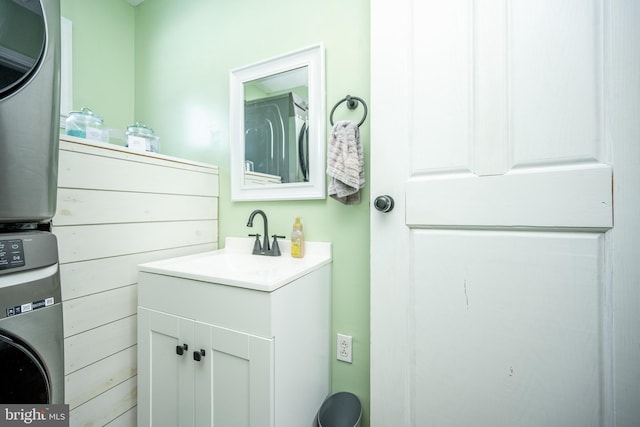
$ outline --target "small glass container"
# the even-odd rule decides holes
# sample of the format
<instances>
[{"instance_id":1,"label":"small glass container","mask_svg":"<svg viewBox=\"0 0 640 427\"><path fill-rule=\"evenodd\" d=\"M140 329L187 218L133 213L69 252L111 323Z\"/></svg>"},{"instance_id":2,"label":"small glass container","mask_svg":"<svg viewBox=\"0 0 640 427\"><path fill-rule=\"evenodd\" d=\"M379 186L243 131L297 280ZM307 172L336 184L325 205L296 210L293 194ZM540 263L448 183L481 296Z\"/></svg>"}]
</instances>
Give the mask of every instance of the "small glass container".
<instances>
[{"instance_id":1,"label":"small glass container","mask_svg":"<svg viewBox=\"0 0 640 427\"><path fill-rule=\"evenodd\" d=\"M79 111L70 112L65 122L65 131L67 135L104 142L109 142L108 131L104 126L102 117L93 113L88 107L84 107Z\"/></svg>"},{"instance_id":2,"label":"small glass container","mask_svg":"<svg viewBox=\"0 0 640 427\"><path fill-rule=\"evenodd\" d=\"M154 135L154 130L139 122L128 126L125 134L126 136L127 147L138 151L159 152L159 137Z\"/></svg>"}]
</instances>

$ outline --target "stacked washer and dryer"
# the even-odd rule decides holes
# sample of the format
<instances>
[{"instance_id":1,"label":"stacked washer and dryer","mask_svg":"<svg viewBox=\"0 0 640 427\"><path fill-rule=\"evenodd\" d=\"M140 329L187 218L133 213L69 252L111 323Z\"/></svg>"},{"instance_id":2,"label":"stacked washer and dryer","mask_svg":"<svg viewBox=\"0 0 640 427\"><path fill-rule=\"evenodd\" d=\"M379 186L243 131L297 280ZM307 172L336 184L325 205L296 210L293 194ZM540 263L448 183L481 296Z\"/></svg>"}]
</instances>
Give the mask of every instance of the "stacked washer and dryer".
<instances>
[{"instance_id":1,"label":"stacked washer and dryer","mask_svg":"<svg viewBox=\"0 0 640 427\"><path fill-rule=\"evenodd\" d=\"M58 156L60 61L60 0L0 0L0 379L0 404L55 404L64 402L63 325L57 242L51 231L51 222L56 206Z\"/></svg>"}]
</instances>

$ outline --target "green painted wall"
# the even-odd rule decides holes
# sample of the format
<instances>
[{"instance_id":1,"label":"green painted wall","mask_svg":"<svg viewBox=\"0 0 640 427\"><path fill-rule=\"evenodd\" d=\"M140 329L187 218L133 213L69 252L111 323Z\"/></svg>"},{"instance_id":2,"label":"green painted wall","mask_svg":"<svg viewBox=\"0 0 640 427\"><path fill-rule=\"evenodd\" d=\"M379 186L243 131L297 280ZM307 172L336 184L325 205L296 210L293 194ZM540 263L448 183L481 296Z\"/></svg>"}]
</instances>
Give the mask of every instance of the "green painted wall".
<instances>
[{"instance_id":1,"label":"green painted wall","mask_svg":"<svg viewBox=\"0 0 640 427\"><path fill-rule=\"evenodd\" d=\"M349 94L369 100L369 0L326 0L319 2L304 0L186 0L147 0L135 9L119 1L62 0L64 16L83 19L96 15L101 25L82 23L82 33L90 40L94 37L106 37L98 30L103 27L108 35L122 31L117 37L135 41L123 54L134 56L134 64L100 60L102 70L96 70L95 55L76 55L76 49L86 53L97 41L79 41L82 47L76 46L76 21L74 28L74 101L78 107L87 104L115 125L124 128L134 117L152 127L160 137L161 153L220 165L219 231L222 244L225 236L243 236L247 234L246 221L252 209L261 208L267 213L272 233L289 235L295 215L301 215L307 240L333 242L333 338L336 332L352 335L354 340L353 364L335 361L332 365L332 385L334 391L351 391L360 397L364 411L363 426L368 426L369 400L369 189L365 187L360 205L345 206L333 200L270 202L231 202L229 175L229 70L321 42L325 45L326 73L326 119L329 127L329 113L334 104ZM334 118L360 120L361 112L339 108ZM87 81L86 73L97 74L110 89L98 90ZM369 158L369 120L361 128L366 164ZM128 113L117 119L113 105ZM127 85L127 98L114 90ZM130 72L135 72L135 85L131 85ZM131 11L135 12L135 25L131 24ZM332 355L336 341L332 338ZM129 36L133 27L136 35Z\"/></svg>"},{"instance_id":2,"label":"green painted wall","mask_svg":"<svg viewBox=\"0 0 640 427\"><path fill-rule=\"evenodd\" d=\"M88 107L95 113L102 116L106 127L123 130L134 121L134 104L135 9L124 1L106 0L93 1L81 0L61 0L61 14L72 21L73 45L73 108L76 112L83 107Z\"/></svg>"}]
</instances>

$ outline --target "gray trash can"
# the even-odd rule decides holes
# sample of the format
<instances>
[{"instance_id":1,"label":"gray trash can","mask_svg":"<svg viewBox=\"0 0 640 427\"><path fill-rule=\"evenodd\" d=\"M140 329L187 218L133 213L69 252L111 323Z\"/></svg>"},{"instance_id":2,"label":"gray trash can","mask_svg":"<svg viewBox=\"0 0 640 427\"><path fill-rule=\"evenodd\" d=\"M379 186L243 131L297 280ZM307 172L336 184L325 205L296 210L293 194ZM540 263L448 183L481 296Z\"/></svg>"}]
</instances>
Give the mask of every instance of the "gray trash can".
<instances>
[{"instance_id":1,"label":"gray trash can","mask_svg":"<svg viewBox=\"0 0 640 427\"><path fill-rule=\"evenodd\" d=\"M354 394L347 392L338 392L331 395L324 401L319 410L317 416L317 422L319 427L357 427L361 426L362 409L360 401Z\"/></svg>"}]
</instances>

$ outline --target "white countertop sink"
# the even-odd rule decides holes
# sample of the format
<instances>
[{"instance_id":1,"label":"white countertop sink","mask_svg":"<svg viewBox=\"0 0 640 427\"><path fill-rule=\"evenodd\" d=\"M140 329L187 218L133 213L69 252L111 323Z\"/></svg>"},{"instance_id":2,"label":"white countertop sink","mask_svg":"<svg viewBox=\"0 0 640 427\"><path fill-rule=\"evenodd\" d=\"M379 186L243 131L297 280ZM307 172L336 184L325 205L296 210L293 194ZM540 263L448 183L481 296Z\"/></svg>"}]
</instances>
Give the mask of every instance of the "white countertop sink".
<instances>
[{"instance_id":1,"label":"white countertop sink","mask_svg":"<svg viewBox=\"0 0 640 427\"><path fill-rule=\"evenodd\" d=\"M139 271L202 281L269 292L273 291L331 262L331 243L321 242L305 242L305 256L301 258L292 258L290 254L290 240L278 240L282 255L276 257L272 256L252 255L254 238L244 238L226 237L224 249L147 263L139 265Z\"/></svg>"}]
</instances>

